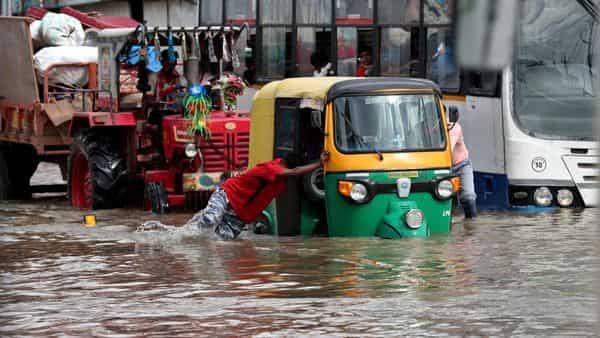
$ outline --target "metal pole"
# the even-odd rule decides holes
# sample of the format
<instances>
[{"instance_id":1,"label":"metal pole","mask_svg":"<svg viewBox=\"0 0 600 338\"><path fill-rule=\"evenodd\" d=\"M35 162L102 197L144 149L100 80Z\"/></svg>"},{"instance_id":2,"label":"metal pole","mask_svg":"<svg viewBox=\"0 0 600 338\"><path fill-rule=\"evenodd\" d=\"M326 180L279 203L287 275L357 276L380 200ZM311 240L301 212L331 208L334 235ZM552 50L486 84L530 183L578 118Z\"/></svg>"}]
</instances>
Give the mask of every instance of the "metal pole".
<instances>
[{"instance_id":1,"label":"metal pole","mask_svg":"<svg viewBox=\"0 0 600 338\"><path fill-rule=\"evenodd\" d=\"M167 10L166 8L167 20L167 26L170 27L170 1L168 0L166 2Z\"/></svg>"}]
</instances>

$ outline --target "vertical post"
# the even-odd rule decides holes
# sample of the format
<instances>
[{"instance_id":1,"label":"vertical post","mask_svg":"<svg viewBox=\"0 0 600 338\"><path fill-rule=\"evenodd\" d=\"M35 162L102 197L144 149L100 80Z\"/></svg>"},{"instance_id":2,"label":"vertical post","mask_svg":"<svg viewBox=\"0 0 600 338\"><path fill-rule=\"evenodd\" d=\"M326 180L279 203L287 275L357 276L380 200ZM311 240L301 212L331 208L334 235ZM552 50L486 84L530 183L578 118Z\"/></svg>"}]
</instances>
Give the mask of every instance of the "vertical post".
<instances>
[{"instance_id":1,"label":"vertical post","mask_svg":"<svg viewBox=\"0 0 600 338\"><path fill-rule=\"evenodd\" d=\"M167 23L167 27L169 27L171 26L170 21L170 1L168 0L166 1L166 5L167 9L166 7Z\"/></svg>"}]
</instances>

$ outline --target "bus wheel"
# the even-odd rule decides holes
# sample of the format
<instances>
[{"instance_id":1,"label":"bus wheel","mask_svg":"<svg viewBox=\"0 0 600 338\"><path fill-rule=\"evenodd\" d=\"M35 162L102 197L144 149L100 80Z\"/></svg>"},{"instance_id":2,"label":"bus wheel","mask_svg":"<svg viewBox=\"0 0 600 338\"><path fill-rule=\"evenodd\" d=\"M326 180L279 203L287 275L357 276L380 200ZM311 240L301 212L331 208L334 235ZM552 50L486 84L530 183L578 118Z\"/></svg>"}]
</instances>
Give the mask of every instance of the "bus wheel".
<instances>
[{"instance_id":1,"label":"bus wheel","mask_svg":"<svg viewBox=\"0 0 600 338\"><path fill-rule=\"evenodd\" d=\"M126 162L119 147L118 138L105 135L93 131L89 131L74 137L68 162L69 173L68 188L71 205L76 208L89 209L104 209L124 206L128 179Z\"/></svg>"}]
</instances>

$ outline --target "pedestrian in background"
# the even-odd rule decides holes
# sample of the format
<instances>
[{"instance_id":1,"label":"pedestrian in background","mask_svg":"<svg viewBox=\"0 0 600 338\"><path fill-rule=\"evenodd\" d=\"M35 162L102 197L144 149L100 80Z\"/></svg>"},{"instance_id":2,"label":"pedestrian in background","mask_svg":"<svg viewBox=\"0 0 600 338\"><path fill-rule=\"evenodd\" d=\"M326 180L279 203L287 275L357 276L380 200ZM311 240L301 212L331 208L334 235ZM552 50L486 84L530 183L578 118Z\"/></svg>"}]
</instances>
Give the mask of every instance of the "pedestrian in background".
<instances>
[{"instance_id":1,"label":"pedestrian in background","mask_svg":"<svg viewBox=\"0 0 600 338\"><path fill-rule=\"evenodd\" d=\"M476 196L474 184L474 178L472 165L469 159L469 153L465 143L461 125L457 122L449 124L449 130L452 152L452 170L454 174L460 175L461 182L461 186L458 197L466 218L471 218L475 217L477 212L476 205Z\"/></svg>"}]
</instances>

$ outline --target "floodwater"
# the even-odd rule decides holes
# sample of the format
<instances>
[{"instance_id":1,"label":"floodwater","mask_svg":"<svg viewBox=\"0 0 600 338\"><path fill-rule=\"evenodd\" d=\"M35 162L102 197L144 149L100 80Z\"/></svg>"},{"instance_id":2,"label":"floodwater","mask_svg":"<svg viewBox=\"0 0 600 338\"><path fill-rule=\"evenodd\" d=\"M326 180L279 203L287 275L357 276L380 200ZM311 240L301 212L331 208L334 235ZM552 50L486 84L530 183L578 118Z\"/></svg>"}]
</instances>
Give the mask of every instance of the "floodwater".
<instances>
[{"instance_id":1,"label":"floodwater","mask_svg":"<svg viewBox=\"0 0 600 338\"><path fill-rule=\"evenodd\" d=\"M0 203L0 336L96 336L100 337L181 336L420 336L597 336L597 309L598 235L595 210L558 210L539 213L485 213L473 221L466 221L459 215L455 216L452 234L423 239L385 240L374 238L280 238L245 233L241 239L229 242L218 241L209 233L190 236L184 233L133 232L140 223L158 217L139 210L114 210L97 212L98 226L88 229L81 224L83 212L70 209L62 197L45 197L24 203ZM180 213L159 218L163 223L182 224L192 215Z\"/></svg>"}]
</instances>

